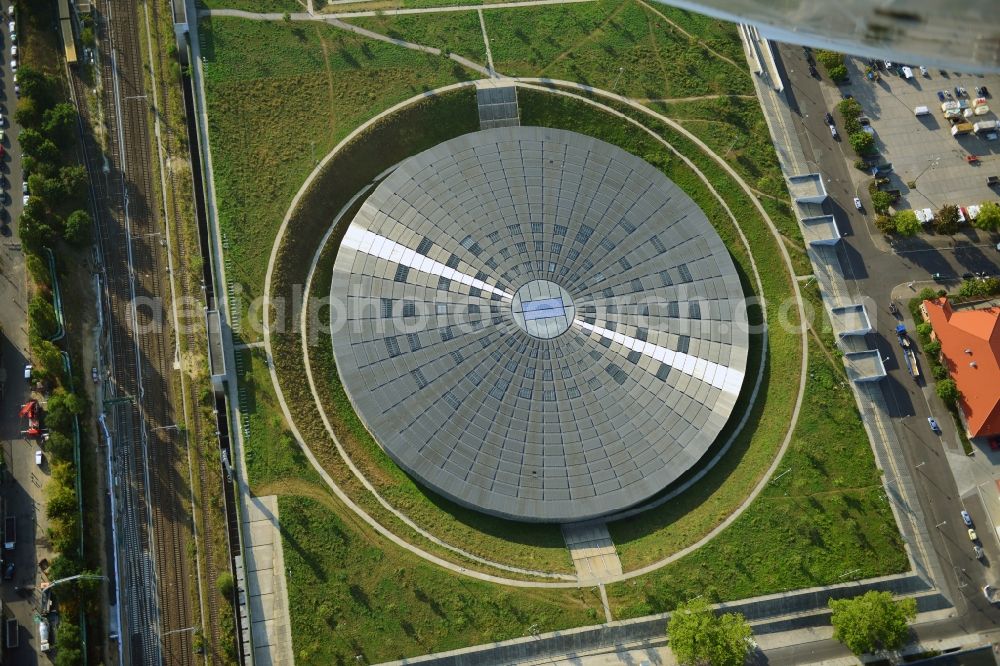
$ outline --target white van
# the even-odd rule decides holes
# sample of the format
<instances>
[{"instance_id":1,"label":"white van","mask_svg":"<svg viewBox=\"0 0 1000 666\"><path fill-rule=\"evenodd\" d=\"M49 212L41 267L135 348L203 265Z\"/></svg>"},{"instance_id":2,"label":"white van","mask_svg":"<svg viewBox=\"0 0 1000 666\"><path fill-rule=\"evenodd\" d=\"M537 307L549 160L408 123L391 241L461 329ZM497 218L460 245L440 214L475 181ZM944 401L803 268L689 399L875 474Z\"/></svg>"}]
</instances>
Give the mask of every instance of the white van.
<instances>
[{"instance_id":1,"label":"white van","mask_svg":"<svg viewBox=\"0 0 1000 666\"><path fill-rule=\"evenodd\" d=\"M928 106L918 106L914 108L914 115L917 116L929 115L930 113Z\"/></svg>"}]
</instances>

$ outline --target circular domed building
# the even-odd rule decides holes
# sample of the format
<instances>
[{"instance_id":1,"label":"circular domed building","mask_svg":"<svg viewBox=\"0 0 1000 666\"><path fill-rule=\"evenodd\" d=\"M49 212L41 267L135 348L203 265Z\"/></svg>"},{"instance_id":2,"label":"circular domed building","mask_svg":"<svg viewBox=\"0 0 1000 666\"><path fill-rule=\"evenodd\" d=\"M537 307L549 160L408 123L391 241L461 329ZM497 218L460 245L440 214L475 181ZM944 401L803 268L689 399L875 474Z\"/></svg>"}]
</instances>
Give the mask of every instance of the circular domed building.
<instances>
[{"instance_id":1,"label":"circular domed building","mask_svg":"<svg viewBox=\"0 0 1000 666\"><path fill-rule=\"evenodd\" d=\"M346 231L336 258L332 282L334 354L343 385L363 423L393 460L427 487L465 506L510 519L547 522L577 522L622 510L658 494L699 461L729 419L744 381L748 347L747 320L740 280L726 247L696 204L656 168L617 147L573 132L535 127L505 127L477 132L449 140L402 162L368 197Z\"/></svg>"}]
</instances>

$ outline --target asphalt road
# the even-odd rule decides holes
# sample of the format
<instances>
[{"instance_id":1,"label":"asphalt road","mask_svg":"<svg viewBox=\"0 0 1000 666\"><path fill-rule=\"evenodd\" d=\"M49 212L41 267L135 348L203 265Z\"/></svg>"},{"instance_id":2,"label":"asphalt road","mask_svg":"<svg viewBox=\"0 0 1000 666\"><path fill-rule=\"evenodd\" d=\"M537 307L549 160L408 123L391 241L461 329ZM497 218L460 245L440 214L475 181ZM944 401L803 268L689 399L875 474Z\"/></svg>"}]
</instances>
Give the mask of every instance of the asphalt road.
<instances>
[{"instance_id":1,"label":"asphalt road","mask_svg":"<svg viewBox=\"0 0 1000 666\"><path fill-rule=\"evenodd\" d=\"M938 398L908 376L895 336L896 319L888 310L892 288L914 281L928 280L932 272L958 276L968 271L1000 274L997 252L990 253L959 237L954 245L947 241L905 252L884 251L877 239L872 237L872 219L854 208L853 197L861 197L866 212L871 210L866 189L852 182L854 156L848 144L834 141L824 119L825 112L834 110L828 106L820 86L833 86L828 80L822 82L810 76L802 47L782 45L779 51L795 116L794 125L811 166L823 174L830 199L826 206L835 217L844 239L840 245L841 259L854 290L873 299L869 306L876 330L870 339L883 353L889 375L886 388L895 430L904 448L937 557L944 572L944 584L966 629L972 631L1000 629L1000 610L988 603L980 590L984 584L1000 581L1000 547L978 495L961 499L944 450L962 451L954 425ZM960 516L963 507L970 512L977 523L987 557L984 564L977 561ZM944 434L938 437L929 429L926 419L931 414L940 422ZM913 294L924 285L915 284Z\"/></svg>"},{"instance_id":2,"label":"asphalt road","mask_svg":"<svg viewBox=\"0 0 1000 666\"><path fill-rule=\"evenodd\" d=\"M36 466L34 456L38 443L20 434L24 425L18 417L18 410L29 395L23 376L27 345L26 322L27 293L23 259L17 234L17 224L22 208L22 173L20 149L17 139L20 129L14 120L16 101L13 78L10 68L10 38L5 14L0 26L0 113L2 119L4 157L0 161L0 181L2 200L0 213L0 301L4 304L0 311L0 352L7 378L0 406L0 443L6 468L2 475L2 491L6 513L16 517L16 545L14 550L3 552L4 565L12 561L15 566L13 579L0 582L0 591L5 617L16 620L18 627L18 648L6 650L6 657L12 663L32 666L38 663L38 626L33 617L37 610L39 577L37 563L43 556L40 546L45 540L44 494L42 488L48 475L48 465Z\"/></svg>"}]
</instances>

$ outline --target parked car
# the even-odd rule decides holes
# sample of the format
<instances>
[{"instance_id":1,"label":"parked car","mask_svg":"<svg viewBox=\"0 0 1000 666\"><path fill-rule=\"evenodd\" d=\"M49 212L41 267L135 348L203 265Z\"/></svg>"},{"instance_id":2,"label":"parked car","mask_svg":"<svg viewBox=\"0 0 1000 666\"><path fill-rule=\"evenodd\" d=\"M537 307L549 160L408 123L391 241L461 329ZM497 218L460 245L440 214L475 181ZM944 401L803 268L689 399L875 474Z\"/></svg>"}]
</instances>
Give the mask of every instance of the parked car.
<instances>
[{"instance_id":1,"label":"parked car","mask_svg":"<svg viewBox=\"0 0 1000 666\"><path fill-rule=\"evenodd\" d=\"M16 56L18 51L16 44L12 44L11 49L10 47L11 56Z\"/></svg>"},{"instance_id":2,"label":"parked car","mask_svg":"<svg viewBox=\"0 0 1000 666\"><path fill-rule=\"evenodd\" d=\"M833 139L839 141L840 137L836 127L831 125L829 128L831 132Z\"/></svg>"},{"instance_id":3,"label":"parked car","mask_svg":"<svg viewBox=\"0 0 1000 666\"><path fill-rule=\"evenodd\" d=\"M812 77L817 78L821 78L817 69L814 65L810 64L809 67L809 72Z\"/></svg>"},{"instance_id":4,"label":"parked car","mask_svg":"<svg viewBox=\"0 0 1000 666\"><path fill-rule=\"evenodd\" d=\"M982 547L978 545L974 545L974 552L976 559L982 561L985 555L984 551Z\"/></svg>"},{"instance_id":5,"label":"parked car","mask_svg":"<svg viewBox=\"0 0 1000 666\"><path fill-rule=\"evenodd\" d=\"M18 63L16 59L12 57L10 65L10 68L12 72L16 72L18 67Z\"/></svg>"},{"instance_id":6,"label":"parked car","mask_svg":"<svg viewBox=\"0 0 1000 666\"><path fill-rule=\"evenodd\" d=\"M958 86L954 86L954 90L956 98L960 98L962 95L962 88Z\"/></svg>"},{"instance_id":7,"label":"parked car","mask_svg":"<svg viewBox=\"0 0 1000 666\"><path fill-rule=\"evenodd\" d=\"M937 94L939 101L944 102L946 98L945 93L944 91L939 90L938 92L937 90Z\"/></svg>"},{"instance_id":8,"label":"parked car","mask_svg":"<svg viewBox=\"0 0 1000 666\"><path fill-rule=\"evenodd\" d=\"M961 515L963 522L969 527L973 527L973 523L972 519L970 515L966 510L962 510Z\"/></svg>"},{"instance_id":9,"label":"parked car","mask_svg":"<svg viewBox=\"0 0 1000 666\"><path fill-rule=\"evenodd\" d=\"M975 275L971 272L967 272L962 274L962 278L966 280L974 279Z\"/></svg>"},{"instance_id":10,"label":"parked car","mask_svg":"<svg viewBox=\"0 0 1000 666\"><path fill-rule=\"evenodd\" d=\"M990 94L988 90L987 86L983 85L981 88L982 93L982 97L990 97Z\"/></svg>"},{"instance_id":11,"label":"parked car","mask_svg":"<svg viewBox=\"0 0 1000 666\"><path fill-rule=\"evenodd\" d=\"M14 562L10 562L5 565L3 575L3 580L9 580L13 579L14 574L15 570L15 566Z\"/></svg>"},{"instance_id":12,"label":"parked car","mask_svg":"<svg viewBox=\"0 0 1000 666\"><path fill-rule=\"evenodd\" d=\"M834 125L834 119L831 113L830 112L826 112L824 117L826 124L830 125Z\"/></svg>"},{"instance_id":13,"label":"parked car","mask_svg":"<svg viewBox=\"0 0 1000 666\"><path fill-rule=\"evenodd\" d=\"M853 201L856 209L860 211L861 209L862 211L862 203L859 197L854 197Z\"/></svg>"},{"instance_id":14,"label":"parked car","mask_svg":"<svg viewBox=\"0 0 1000 666\"><path fill-rule=\"evenodd\" d=\"M92 379L95 384L99 382L99 376L98 371L96 367L92 367Z\"/></svg>"},{"instance_id":15,"label":"parked car","mask_svg":"<svg viewBox=\"0 0 1000 666\"><path fill-rule=\"evenodd\" d=\"M929 77L929 72L926 66L920 66L919 68L921 75L925 77Z\"/></svg>"},{"instance_id":16,"label":"parked car","mask_svg":"<svg viewBox=\"0 0 1000 666\"><path fill-rule=\"evenodd\" d=\"M43 452L39 449L35 449L35 463L38 467L42 467L43 461Z\"/></svg>"},{"instance_id":17,"label":"parked car","mask_svg":"<svg viewBox=\"0 0 1000 666\"><path fill-rule=\"evenodd\" d=\"M934 417L928 417L927 419L930 429L934 432L940 434L941 432L940 426ZM940 274L935 274L938 275Z\"/></svg>"},{"instance_id":18,"label":"parked car","mask_svg":"<svg viewBox=\"0 0 1000 666\"><path fill-rule=\"evenodd\" d=\"M974 542L978 540L978 536L974 529L970 528L967 531L968 536L970 540L970 541Z\"/></svg>"}]
</instances>

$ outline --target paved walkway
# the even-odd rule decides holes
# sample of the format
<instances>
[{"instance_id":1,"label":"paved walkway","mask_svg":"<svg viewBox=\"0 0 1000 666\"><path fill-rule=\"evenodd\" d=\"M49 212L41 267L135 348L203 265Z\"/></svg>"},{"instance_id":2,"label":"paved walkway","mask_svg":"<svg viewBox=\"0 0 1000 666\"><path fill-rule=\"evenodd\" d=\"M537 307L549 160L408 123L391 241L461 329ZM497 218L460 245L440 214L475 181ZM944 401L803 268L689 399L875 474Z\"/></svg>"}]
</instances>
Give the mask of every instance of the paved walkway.
<instances>
[{"instance_id":1,"label":"paved walkway","mask_svg":"<svg viewBox=\"0 0 1000 666\"><path fill-rule=\"evenodd\" d=\"M246 590L250 611L252 640L255 666L290 666L295 663L291 647L291 634L282 541L279 526L278 501L277 496L255 497L246 492L240 494L243 501L243 531L250 546L243 556L243 563L247 586Z\"/></svg>"},{"instance_id":2,"label":"paved walkway","mask_svg":"<svg viewBox=\"0 0 1000 666\"><path fill-rule=\"evenodd\" d=\"M396 16L414 14L442 13L499 9L512 9L526 7L592 2L596 0L526 0L517 2L493 3L478 5L462 5L416 8L355 11L313 14L306 12L288 13L291 21L327 21L338 18L349 18L379 16ZM201 9L198 16L243 18L248 20L284 21L285 13L252 12L234 9Z\"/></svg>"}]
</instances>

